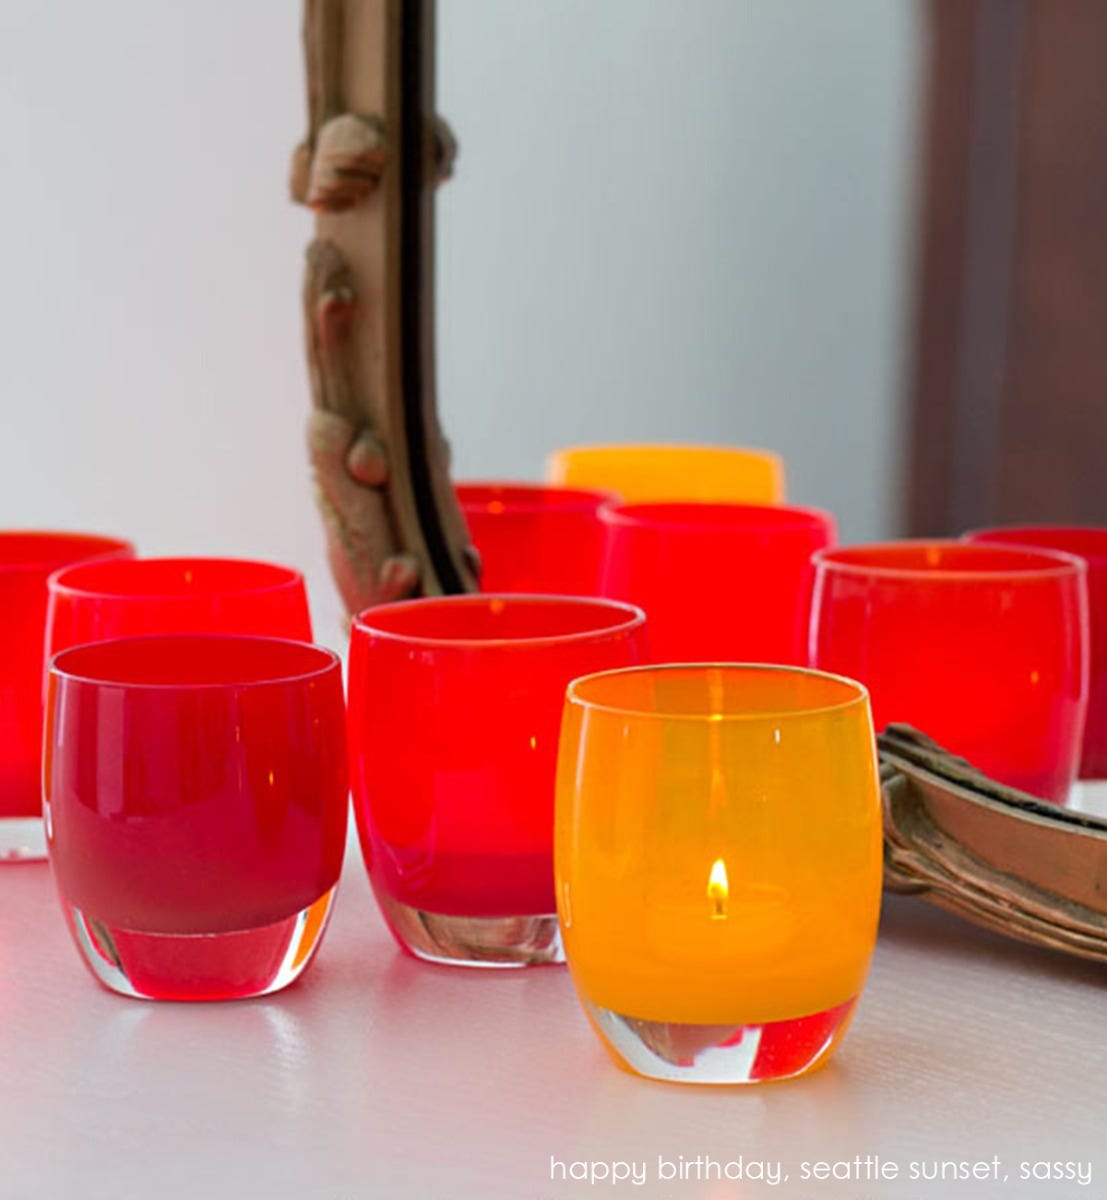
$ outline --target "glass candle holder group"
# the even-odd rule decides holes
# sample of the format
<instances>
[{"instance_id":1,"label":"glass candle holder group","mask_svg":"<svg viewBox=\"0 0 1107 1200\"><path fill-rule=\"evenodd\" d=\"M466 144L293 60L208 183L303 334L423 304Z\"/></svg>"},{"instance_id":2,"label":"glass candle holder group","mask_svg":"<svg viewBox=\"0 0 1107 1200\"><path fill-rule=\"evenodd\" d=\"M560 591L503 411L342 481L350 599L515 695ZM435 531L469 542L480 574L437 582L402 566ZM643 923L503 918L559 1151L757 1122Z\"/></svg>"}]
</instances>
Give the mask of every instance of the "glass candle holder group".
<instances>
[{"instance_id":1,"label":"glass candle holder group","mask_svg":"<svg viewBox=\"0 0 1107 1200\"><path fill-rule=\"evenodd\" d=\"M323 932L342 862L347 816L344 705L340 660L310 642L312 633L303 578L298 571L269 563L205 558L115 559L87 562L57 571L47 580L45 650L50 659L47 689L43 799L48 847L65 918L88 967L100 982L122 994L159 999L230 999L262 994L283 987L303 972Z\"/></svg>"},{"instance_id":2,"label":"glass candle holder group","mask_svg":"<svg viewBox=\"0 0 1107 1200\"><path fill-rule=\"evenodd\" d=\"M302 975L322 941L344 858L350 789L362 853L379 909L403 951L432 963L503 968L567 962L586 1016L616 1063L651 1079L739 1084L800 1076L828 1060L853 1017L875 944L881 881L881 823L874 727L906 721L1002 782L1062 803L1074 778L1107 776L1107 530L1032 528L975 531L964 539L838 548L830 514L784 504L780 460L757 451L593 446L554 457L554 484L458 484L458 499L483 562L484 594L397 602L358 613L351 630L346 703L339 658L314 643L303 576L277 564L205 558L137 559L129 543L86 535L0 534L0 593L18 635L0 673L0 855L31 855L26 826L44 828L63 913L80 954L98 982L126 996L178 1000L238 999L276 991Z\"/></svg>"},{"instance_id":3,"label":"glass candle holder group","mask_svg":"<svg viewBox=\"0 0 1107 1200\"><path fill-rule=\"evenodd\" d=\"M34 858L49 852L65 918L88 968L107 987L128 995L164 999L220 999L256 995L282 987L304 970L321 936L343 859L347 813L344 701L339 659L313 644L304 583L299 572L270 564L205 558L139 561L127 541L88 534L9 533L0 535L0 596L9 624L8 649L0 666L0 858Z\"/></svg>"}]
</instances>

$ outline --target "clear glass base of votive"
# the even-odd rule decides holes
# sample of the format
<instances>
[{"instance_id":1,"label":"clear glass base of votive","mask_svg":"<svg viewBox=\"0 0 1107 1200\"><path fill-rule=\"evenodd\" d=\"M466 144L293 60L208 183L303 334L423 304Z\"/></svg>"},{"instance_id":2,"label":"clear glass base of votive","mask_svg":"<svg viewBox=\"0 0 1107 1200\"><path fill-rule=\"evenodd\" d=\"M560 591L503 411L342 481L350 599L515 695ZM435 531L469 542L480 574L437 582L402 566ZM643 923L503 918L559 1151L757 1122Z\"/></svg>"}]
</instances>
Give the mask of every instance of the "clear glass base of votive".
<instances>
[{"instance_id":1,"label":"clear glass base of votive","mask_svg":"<svg viewBox=\"0 0 1107 1200\"><path fill-rule=\"evenodd\" d=\"M44 822L41 816L9 817L0 818L0 863L9 863L42 860L47 857Z\"/></svg>"},{"instance_id":2,"label":"clear glass base of votive","mask_svg":"<svg viewBox=\"0 0 1107 1200\"><path fill-rule=\"evenodd\" d=\"M66 919L82 957L98 981L113 992L143 1000L204 1001L243 999L275 993L295 981L306 969L324 933L337 888L332 888L308 907L280 921L255 928L218 933L160 934L109 926L75 907L63 903Z\"/></svg>"},{"instance_id":3,"label":"clear glass base of votive","mask_svg":"<svg viewBox=\"0 0 1107 1200\"><path fill-rule=\"evenodd\" d=\"M709 1025L665 1023L627 1017L585 1001L586 1010L602 1039L620 1064L637 1074L656 1080L697 1084L753 1084L796 1077L814 1070L828 1059L847 1028L856 1002L854 998L836 1007L803 1017L754 1025Z\"/></svg>"},{"instance_id":4,"label":"clear glass base of votive","mask_svg":"<svg viewBox=\"0 0 1107 1200\"><path fill-rule=\"evenodd\" d=\"M381 911L397 939L416 957L432 963L487 968L507 968L564 963L565 959L556 914L494 917L475 917L435 914L405 905L377 889L376 894Z\"/></svg>"}]
</instances>

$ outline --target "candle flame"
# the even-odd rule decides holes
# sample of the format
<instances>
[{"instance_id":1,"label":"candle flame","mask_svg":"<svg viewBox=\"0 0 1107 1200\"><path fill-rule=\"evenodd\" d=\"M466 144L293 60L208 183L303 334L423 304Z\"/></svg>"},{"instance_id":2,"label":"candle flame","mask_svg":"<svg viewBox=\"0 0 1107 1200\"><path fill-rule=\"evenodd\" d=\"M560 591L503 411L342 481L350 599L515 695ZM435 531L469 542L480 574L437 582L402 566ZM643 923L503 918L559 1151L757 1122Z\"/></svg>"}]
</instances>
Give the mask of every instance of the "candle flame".
<instances>
[{"instance_id":1,"label":"candle flame","mask_svg":"<svg viewBox=\"0 0 1107 1200\"><path fill-rule=\"evenodd\" d=\"M726 910L729 890L726 867L724 861L720 858L715 860L711 867L707 889L707 895L713 906L712 919L721 919L727 916Z\"/></svg>"}]
</instances>

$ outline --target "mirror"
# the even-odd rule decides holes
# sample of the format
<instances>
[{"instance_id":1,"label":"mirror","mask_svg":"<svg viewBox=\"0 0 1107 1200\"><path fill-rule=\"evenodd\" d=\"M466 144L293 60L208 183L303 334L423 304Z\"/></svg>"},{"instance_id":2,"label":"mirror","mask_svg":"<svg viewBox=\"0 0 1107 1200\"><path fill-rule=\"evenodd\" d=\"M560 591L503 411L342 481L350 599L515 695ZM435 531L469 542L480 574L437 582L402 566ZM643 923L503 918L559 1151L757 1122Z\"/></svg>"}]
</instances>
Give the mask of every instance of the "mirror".
<instances>
[{"instance_id":1,"label":"mirror","mask_svg":"<svg viewBox=\"0 0 1107 1200\"><path fill-rule=\"evenodd\" d=\"M460 477L540 477L545 455L559 445L611 441L702 441L770 447L782 453L789 467L791 499L833 509L847 541L891 536L899 526L916 132L922 30L917 6L870 0L841 5L707 1L691 7L674 2L479 0L439 6L438 99L462 146L456 176L438 196L438 329L440 404Z\"/></svg>"}]
</instances>

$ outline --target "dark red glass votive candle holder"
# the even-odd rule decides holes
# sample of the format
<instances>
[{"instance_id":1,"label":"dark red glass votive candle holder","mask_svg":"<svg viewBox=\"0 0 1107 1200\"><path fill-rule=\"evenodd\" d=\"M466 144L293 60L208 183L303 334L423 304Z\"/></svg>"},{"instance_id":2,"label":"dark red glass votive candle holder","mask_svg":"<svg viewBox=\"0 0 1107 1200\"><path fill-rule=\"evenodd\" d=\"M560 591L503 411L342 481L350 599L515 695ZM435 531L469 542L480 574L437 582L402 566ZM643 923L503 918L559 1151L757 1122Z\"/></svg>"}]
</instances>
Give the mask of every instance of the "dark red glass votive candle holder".
<instances>
[{"instance_id":1,"label":"dark red glass votive candle holder","mask_svg":"<svg viewBox=\"0 0 1107 1200\"><path fill-rule=\"evenodd\" d=\"M820 510L790 506L689 503L611 504L600 513L607 534L601 588L603 594L641 605L649 618L651 655L656 662L727 661L806 665L806 639L812 579L811 554L836 542L834 517Z\"/></svg>"},{"instance_id":2,"label":"dark red glass votive candle holder","mask_svg":"<svg viewBox=\"0 0 1107 1200\"><path fill-rule=\"evenodd\" d=\"M633 606L599 599L502 595L427 599L367 609L354 620L349 663L349 735L354 809L369 875L382 912L401 946L422 959L439 962L502 967L564 961L557 923L552 860L554 789L561 713L567 684L577 676L643 661L645 616Z\"/></svg>"},{"instance_id":3,"label":"dark red glass votive candle holder","mask_svg":"<svg viewBox=\"0 0 1107 1200\"><path fill-rule=\"evenodd\" d=\"M135 551L128 541L88 534L49 532L0 532L0 609L5 621L4 650L0 657L0 863L45 857L41 813L44 641L48 594L47 581L51 573L65 564L106 555L129 556Z\"/></svg>"},{"instance_id":4,"label":"dark red glass votive candle holder","mask_svg":"<svg viewBox=\"0 0 1107 1200\"><path fill-rule=\"evenodd\" d=\"M237 999L274 992L295 980L307 966L323 934L341 868L347 821L347 783L341 663L331 651L304 643L266 638L197 635L122 639L75 647L55 655L48 676L44 787L48 846L62 907L77 947L95 978L111 990L133 997L174 1000Z\"/></svg>"},{"instance_id":5,"label":"dark red glass votive candle holder","mask_svg":"<svg viewBox=\"0 0 1107 1200\"><path fill-rule=\"evenodd\" d=\"M1089 603L1089 689L1088 708L1079 774L1083 779L1107 780L1107 527L1049 526L1024 526L977 530L965 535L967 541L1017 545L1066 553L1079 557L1086 563Z\"/></svg>"},{"instance_id":6,"label":"dark red glass votive candle holder","mask_svg":"<svg viewBox=\"0 0 1107 1200\"><path fill-rule=\"evenodd\" d=\"M1029 549L949 541L908 541L827 551L815 555L816 575L811 630L811 661L814 666L858 679L870 689L876 729L893 722L909 723L999 781L1049 800L1064 802L1077 772L1087 703L1088 620L1085 564L1070 556Z\"/></svg>"},{"instance_id":7,"label":"dark red glass votive candle holder","mask_svg":"<svg viewBox=\"0 0 1107 1200\"><path fill-rule=\"evenodd\" d=\"M98 561L59 570L50 577L46 643L48 655L75 645L117 638L153 634L192 633L242 634L312 641L312 629L302 573L284 566L257 561L192 557Z\"/></svg>"},{"instance_id":8,"label":"dark red glass votive candle holder","mask_svg":"<svg viewBox=\"0 0 1107 1200\"><path fill-rule=\"evenodd\" d=\"M531 593L590 596L597 594L604 533L597 514L603 505L618 499L613 493L526 483L464 482L456 485L456 494L481 561L480 586L486 593Z\"/></svg>"}]
</instances>

